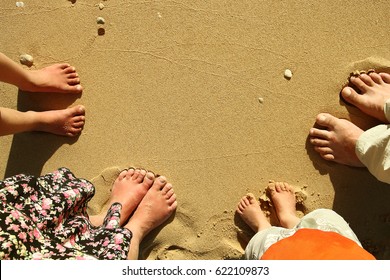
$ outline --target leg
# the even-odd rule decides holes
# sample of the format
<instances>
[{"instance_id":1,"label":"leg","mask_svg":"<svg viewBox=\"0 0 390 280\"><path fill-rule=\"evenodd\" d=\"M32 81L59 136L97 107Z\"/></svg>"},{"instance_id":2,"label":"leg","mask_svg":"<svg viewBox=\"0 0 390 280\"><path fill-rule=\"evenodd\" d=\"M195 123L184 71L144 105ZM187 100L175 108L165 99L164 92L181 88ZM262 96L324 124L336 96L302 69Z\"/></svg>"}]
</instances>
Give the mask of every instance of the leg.
<instances>
[{"instance_id":1,"label":"leg","mask_svg":"<svg viewBox=\"0 0 390 280\"><path fill-rule=\"evenodd\" d=\"M177 205L176 196L172 188L172 184L167 183L166 178L161 176L156 179L151 187L144 197L131 218L125 226L127 228L131 231L133 235L129 252L128 259L138 259L139 253L139 248L140 244L146 235L152 230L160 225L168 219L176 209Z\"/></svg>"},{"instance_id":2,"label":"leg","mask_svg":"<svg viewBox=\"0 0 390 280\"><path fill-rule=\"evenodd\" d=\"M267 228L270 228L271 226L261 209L259 203L255 198L253 194L250 193L245 196L243 196L238 204L236 211L240 216L246 223L254 232L258 232Z\"/></svg>"},{"instance_id":3,"label":"leg","mask_svg":"<svg viewBox=\"0 0 390 280\"><path fill-rule=\"evenodd\" d=\"M360 92L356 92L354 88L350 87L345 87L341 93L344 99L348 102L354 105L362 111L367 114L371 116L376 118L384 123L389 123L389 121L385 115L384 108L386 101L390 99L390 75L386 73L376 73L375 72L368 74L363 74L357 77L351 77L350 81Z\"/></svg>"},{"instance_id":4,"label":"leg","mask_svg":"<svg viewBox=\"0 0 390 280\"><path fill-rule=\"evenodd\" d=\"M12 84L23 90L33 92L48 92L71 93L82 93L82 87L80 84L80 80L76 72L75 68L67 64L55 64L39 70L26 70L20 65L13 61L2 53L0 53L0 81Z\"/></svg>"},{"instance_id":5,"label":"leg","mask_svg":"<svg viewBox=\"0 0 390 280\"><path fill-rule=\"evenodd\" d=\"M275 182L268 185L268 190L271 196L272 201L274 205L276 213L280 222L281 226L288 229L291 229L297 225L301 220L296 216L296 202L295 195L293 189L289 184L282 182Z\"/></svg>"},{"instance_id":6,"label":"leg","mask_svg":"<svg viewBox=\"0 0 390 280\"><path fill-rule=\"evenodd\" d=\"M29 112L20 112L12 109L4 108L0 108L0 136L30 131L41 131L55 134L63 136L68 136L72 137L80 134L84 126L85 120L85 108L80 105L62 110L56 110L41 112L27 111Z\"/></svg>"},{"instance_id":7,"label":"leg","mask_svg":"<svg viewBox=\"0 0 390 280\"><path fill-rule=\"evenodd\" d=\"M324 113L317 115L316 123L325 129L314 128L310 129L309 135L311 136L310 142L314 145L314 149L326 160L333 161L351 166L360 167L364 166L358 158L355 151L357 139L362 135L363 131L352 123L346 120L337 118L329 114Z\"/></svg>"},{"instance_id":8,"label":"leg","mask_svg":"<svg viewBox=\"0 0 390 280\"><path fill-rule=\"evenodd\" d=\"M130 168L129 170L125 170L121 172L115 181L112 188L111 196L108 203L110 207L113 203L118 202L122 204L122 207L120 221L120 225L122 226L126 223L130 216L134 211L144 197L147 192L153 184L155 178L153 173L143 170ZM90 217L91 223L97 226L101 225L106 215L106 210L104 210L98 215Z\"/></svg>"}]
</instances>

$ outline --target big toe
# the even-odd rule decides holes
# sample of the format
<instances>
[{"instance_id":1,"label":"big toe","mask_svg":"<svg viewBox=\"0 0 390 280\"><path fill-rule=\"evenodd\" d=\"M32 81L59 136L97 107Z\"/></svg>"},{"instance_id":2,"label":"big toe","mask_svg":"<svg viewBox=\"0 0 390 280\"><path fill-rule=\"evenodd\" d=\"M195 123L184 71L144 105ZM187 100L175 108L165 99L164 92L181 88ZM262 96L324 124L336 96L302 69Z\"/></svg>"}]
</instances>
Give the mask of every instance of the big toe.
<instances>
[{"instance_id":1,"label":"big toe","mask_svg":"<svg viewBox=\"0 0 390 280\"><path fill-rule=\"evenodd\" d=\"M363 96L357 93L353 88L349 87L344 87L341 92L341 94L345 101L358 107L362 104L364 103Z\"/></svg>"},{"instance_id":2,"label":"big toe","mask_svg":"<svg viewBox=\"0 0 390 280\"><path fill-rule=\"evenodd\" d=\"M316 123L321 126L325 127L330 128L334 127L338 119L335 117L327 113L322 113L318 115L317 115L316 119Z\"/></svg>"}]
</instances>

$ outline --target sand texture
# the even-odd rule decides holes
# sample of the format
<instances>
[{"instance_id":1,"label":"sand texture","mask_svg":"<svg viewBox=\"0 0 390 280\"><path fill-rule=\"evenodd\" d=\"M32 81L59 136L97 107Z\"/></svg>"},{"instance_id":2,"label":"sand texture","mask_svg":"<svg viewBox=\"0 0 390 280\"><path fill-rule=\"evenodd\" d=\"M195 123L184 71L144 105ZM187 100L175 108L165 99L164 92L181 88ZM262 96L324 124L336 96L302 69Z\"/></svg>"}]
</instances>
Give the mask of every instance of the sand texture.
<instances>
[{"instance_id":1,"label":"sand texture","mask_svg":"<svg viewBox=\"0 0 390 280\"><path fill-rule=\"evenodd\" d=\"M240 259L246 244L252 233L235 214L235 208L240 198L248 192L264 198L264 190L269 180L285 181L308 194L300 210L302 214L318 208L332 208L346 219L365 247L379 259L390 259L390 186L376 180L367 170L326 162L316 154L308 141L308 132L320 111L355 120L363 129L375 125L375 121L341 102L338 94L352 71L373 68L390 71L390 1L336 0L312 1L208 1L58 0L32 0L17 8L14 1L3 1L0 8L0 51L17 62L22 54L30 54L35 62L29 69L37 69L54 63L67 62L75 66L80 76L84 91L80 96L60 94L25 93L10 85L0 84L0 106L22 110L41 110L64 108L74 104L83 104L86 108L86 126L80 138L72 139L41 133L26 133L0 138L0 173L3 178L19 173L44 174L62 166L68 167L79 177L92 180L98 190L90 205L90 212L100 211L107 199L112 182L121 169L130 166L145 168L167 177L173 185L178 198L178 208L175 215L164 228L155 229L142 245L142 259ZM285 69L291 70L291 79L285 77ZM97 23L97 17L103 17L104 23Z\"/></svg>"}]
</instances>

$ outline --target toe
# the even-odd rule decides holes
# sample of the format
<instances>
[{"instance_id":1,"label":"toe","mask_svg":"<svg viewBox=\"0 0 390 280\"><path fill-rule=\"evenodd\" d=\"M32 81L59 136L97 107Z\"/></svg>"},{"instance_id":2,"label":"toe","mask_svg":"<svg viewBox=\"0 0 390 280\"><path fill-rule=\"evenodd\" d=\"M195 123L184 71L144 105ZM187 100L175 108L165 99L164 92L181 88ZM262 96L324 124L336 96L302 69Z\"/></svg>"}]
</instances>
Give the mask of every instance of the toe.
<instances>
[{"instance_id":1,"label":"toe","mask_svg":"<svg viewBox=\"0 0 390 280\"><path fill-rule=\"evenodd\" d=\"M147 172L143 181L143 184L148 188L150 188L152 186L155 179L155 177L153 173L151 172Z\"/></svg>"},{"instance_id":2,"label":"toe","mask_svg":"<svg viewBox=\"0 0 390 280\"><path fill-rule=\"evenodd\" d=\"M320 138L318 139L328 140L330 136L330 132L326 130L322 129L315 128L311 128L309 132L309 134L312 138L313 139Z\"/></svg>"},{"instance_id":3,"label":"toe","mask_svg":"<svg viewBox=\"0 0 390 280\"><path fill-rule=\"evenodd\" d=\"M69 65L68 67L64 68L64 73L67 74L73 73L77 71L76 70L75 67Z\"/></svg>"},{"instance_id":4,"label":"toe","mask_svg":"<svg viewBox=\"0 0 390 280\"><path fill-rule=\"evenodd\" d=\"M346 87L342 89L341 94L344 99L348 102L356 106L358 106L364 103L364 97L360 94L356 92L353 88L349 87Z\"/></svg>"},{"instance_id":5,"label":"toe","mask_svg":"<svg viewBox=\"0 0 390 280\"><path fill-rule=\"evenodd\" d=\"M379 74L384 82L388 84L390 84L390 74L386 73L379 73Z\"/></svg>"},{"instance_id":6,"label":"toe","mask_svg":"<svg viewBox=\"0 0 390 280\"><path fill-rule=\"evenodd\" d=\"M361 74L359 77L366 85L371 86L375 85L375 83L371 77L370 75L365 74Z\"/></svg>"},{"instance_id":7,"label":"toe","mask_svg":"<svg viewBox=\"0 0 390 280\"><path fill-rule=\"evenodd\" d=\"M167 201L169 205L173 206L173 209L175 209L177 205L177 203L176 198L177 200L176 194L173 194Z\"/></svg>"},{"instance_id":8,"label":"toe","mask_svg":"<svg viewBox=\"0 0 390 280\"><path fill-rule=\"evenodd\" d=\"M319 146L323 147L325 146L329 146L329 141L324 139L316 138L311 138L310 141L311 144L315 146Z\"/></svg>"},{"instance_id":9,"label":"toe","mask_svg":"<svg viewBox=\"0 0 390 280\"><path fill-rule=\"evenodd\" d=\"M142 183L144 179L147 172L145 171L147 170L141 169L139 172L139 173L135 181L137 182L135 183Z\"/></svg>"},{"instance_id":10,"label":"toe","mask_svg":"<svg viewBox=\"0 0 390 280\"><path fill-rule=\"evenodd\" d=\"M162 189L162 191L161 189L162 194L166 195L172 188L172 185L169 183L167 183Z\"/></svg>"},{"instance_id":11,"label":"toe","mask_svg":"<svg viewBox=\"0 0 390 280\"><path fill-rule=\"evenodd\" d=\"M63 70L64 70L70 67L70 64L66 63L61 63L63 64L58 64L58 67Z\"/></svg>"},{"instance_id":12,"label":"toe","mask_svg":"<svg viewBox=\"0 0 390 280\"><path fill-rule=\"evenodd\" d=\"M321 126L326 127L329 129L333 129L337 121L339 119L327 113L322 113L318 115L316 119L316 123Z\"/></svg>"},{"instance_id":13,"label":"toe","mask_svg":"<svg viewBox=\"0 0 390 280\"><path fill-rule=\"evenodd\" d=\"M123 180L123 177L124 179L127 173L127 170L125 169L121 171L118 176L117 179L117 180L121 181L119 180Z\"/></svg>"},{"instance_id":14,"label":"toe","mask_svg":"<svg viewBox=\"0 0 390 280\"><path fill-rule=\"evenodd\" d=\"M74 86L80 84L80 78L76 77L75 78L71 78L67 80L67 84L71 86ZM75 87L71 87L72 89Z\"/></svg>"},{"instance_id":15,"label":"toe","mask_svg":"<svg viewBox=\"0 0 390 280\"><path fill-rule=\"evenodd\" d=\"M154 182L152 186L152 188L157 189L155 190L161 191L163 188L167 183L167 181L165 177L163 176L159 176Z\"/></svg>"},{"instance_id":16,"label":"toe","mask_svg":"<svg viewBox=\"0 0 390 280\"><path fill-rule=\"evenodd\" d=\"M365 92L368 88L369 87L361 78L361 76L357 77L352 77L350 78L350 82L357 87L360 91Z\"/></svg>"},{"instance_id":17,"label":"toe","mask_svg":"<svg viewBox=\"0 0 390 280\"><path fill-rule=\"evenodd\" d=\"M329 161L334 161L335 159L334 155L330 153L326 153L328 154L321 154L321 157L326 160Z\"/></svg>"},{"instance_id":18,"label":"toe","mask_svg":"<svg viewBox=\"0 0 390 280\"><path fill-rule=\"evenodd\" d=\"M168 200L174 193L174 190L172 188L168 191L167 191L166 195L165 195Z\"/></svg>"},{"instance_id":19,"label":"toe","mask_svg":"<svg viewBox=\"0 0 390 280\"><path fill-rule=\"evenodd\" d=\"M373 72L372 71L369 75L373 81L377 84L383 84L384 82L382 78L378 73Z\"/></svg>"}]
</instances>

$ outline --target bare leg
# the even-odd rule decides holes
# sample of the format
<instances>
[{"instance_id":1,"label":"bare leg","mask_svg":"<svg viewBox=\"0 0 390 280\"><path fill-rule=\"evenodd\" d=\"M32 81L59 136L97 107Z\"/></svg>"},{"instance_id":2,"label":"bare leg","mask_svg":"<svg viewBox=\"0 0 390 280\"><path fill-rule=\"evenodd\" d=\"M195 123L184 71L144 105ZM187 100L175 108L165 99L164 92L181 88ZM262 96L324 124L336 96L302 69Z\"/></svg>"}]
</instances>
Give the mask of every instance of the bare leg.
<instances>
[{"instance_id":1,"label":"bare leg","mask_svg":"<svg viewBox=\"0 0 390 280\"><path fill-rule=\"evenodd\" d=\"M361 92L357 92L351 87L345 87L341 93L344 99L348 102L354 105L362 111L367 114L385 123L389 123L385 116L384 111L384 106L386 101L390 99L390 75L386 73L372 73L368 74L363 74L357 77L351 77L350 82Z\"/></svg>"},{"instance_id":2,"label":"bare leg","mask_svg":"<svg viewBox=\"0 0 390 280\"><path fill-rule=\"evenodd\" d=\"M258 201L257 201L252 193L249 193L245 196L243 196L238 204L236 211L245 222L254 232L258 232L267 228L270 228L271 226L261 209Z\"/></svg>"},{"instance_id":3,"label":"bare leg","mask_svg":"<svg viewBox=\"0 0 390 280\"><path fill-rule=\"evenodd\" d=\"M145 195L152 185L154 181L155 177L153 173L143 170L130 168L129 170L125 170L121 172L115 181L113 185L111 195L108 204L110 207L113 203L117 202L121 203L122 207L120 218L120 225L122 226L126 223L130 216L139 204ZM98 215L89 217L91 221L96 227L102 224L105 217L107 209L105 209Z\"/></svg>"},{"instance_id":4,"label":"bare leg","mask_svg":"<svg viewBox=\"0 0 390 280\"><path fill-rule=\"evenodd\" d=\"M311 128L309 134L311 137L310 142L314 145L314 149L326 160L332 161L351 166L360 167L364 166L358 158L355 152L356 143L358 139L363 132L361 129L352 123L346 120L337 118L329 114L324 113L317 115L316 123L325 129Z\"/></svg>"},{"instance_id":5,"label":"bare leg","mask_svg":"<svg viewBox=\"0 0 390 280\"><path fill-rule=\"evenodd\" d=\"M80 84L80 80L76 72L75 68L66 63L62 64L56 64L37 70L27 70L0 52L0 81L12 84L23 90L33 92L48 92L71 93L82 93L82 87Z\"/></svg>"},{"instance_id":6,"label":"bare leg","mask_svg":"<svg viewBox=\"0 0 390 280\"><path fill-rule=\"evenodd\" d=\"M282 182L276 182L268 184L268 191L270 192L271 198L275 208L276 213L282 227L290 229L297 225L301 221L296 215L296 200L295 195L293 189L289 184Z\"/></svg>"},{"instance_id":7,"label":"bare leg","mask_svg":"<svg viewBox=\"0 0 390 280\"><path fill-rule=\"evenodd\" d=\"M171 184L167 183L166 178L161 176L157 178L137 208L133 215L125 226L127 228L131 231L133 235L129 252L128 259L138 259L139 253L139 248L140 244L146 235L152 230L159 226L169 218L175 210L177 206L176 196L174 192Z\"/></svg>"},{"instance_id":8,"label":"bare leg","mask_svg":"<svg viewBox=\"0 0 390 280\"><path fill-rule=\"evenodd\" d=\"M0 108L0 136L30 131L41 131L55 134L57 135L74 137L80 134L85 124L85 110L84 106L80 105L61 110L56 110L41 112L27 111L29 112L20 112L12 109L4 108Z\"/></svg>"}]
</instances>

